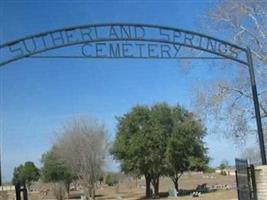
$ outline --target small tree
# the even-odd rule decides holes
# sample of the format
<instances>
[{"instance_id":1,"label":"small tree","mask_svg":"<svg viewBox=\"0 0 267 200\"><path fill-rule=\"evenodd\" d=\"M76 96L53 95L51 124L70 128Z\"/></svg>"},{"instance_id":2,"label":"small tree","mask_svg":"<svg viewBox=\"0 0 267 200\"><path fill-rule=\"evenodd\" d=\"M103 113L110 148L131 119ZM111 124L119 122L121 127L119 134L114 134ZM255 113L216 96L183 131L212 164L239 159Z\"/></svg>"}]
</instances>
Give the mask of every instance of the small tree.
<instances>
[{"instance_id":1,"label":"small tree","mask_svg":"<svg viewBox=\"0 0 267 200\"><path fill-rule=\"evenodd\" d=\"M228 161L226 160L224 160L224 162L223 160L219 166L220 171L221 170L220 174L221 172L221 175L225 175L223 176L227 175L225 171L225 170L229 165Z\"/></svg>"},{"instance_id":2,"label":"small tree","mask_svg":"<svg viewBox=\"0 0 267 200\"><path fill-rule=\"evenodd\" d=\"M113 174L112 173L108 173L105 178L105 184L109 185L107 186L112 186L118 183L119 181L118 182L118 177L117 177Z\"/></svg>"},{"instance_id":3,"label":"small tree","mask_svg":"<svg viewBox=\"0 0 267 200\"><path fill-rule=\"evenodd\" d=\"M30 187L33 181L38 181L40 174L39 169L35 166L33 162L29 161L27 162L25 162L24 165L19 165L21 166L17 167L14 169L12 183L15 184L19 183L26 184L27 188L30 189Z\"/></svg>"},{"instance_id":4,"label":"small tree","mask_svg":"<svg viewBox=\"0 0 267 200\"><path fill-rule=\"evenodd\" d=\"M43 164L42 173L42 180L45 182L52 182L54 187L54 193L57 199L60 200L64 197L64 192L67 191L68 196L69 194L70 183L74 180L75 177L71 171L62 160L56 156L52 148L52 150L42 155L42 160L41 160ZM65 187L64 191L60 185L62 185Z\"/></svg>"},{"instance_id":5,"label":"small tree","mask_svg":"<svg viewBox=\"0 0 267 200\"><path fill-rule=\"evenodd\" d=\"M225 170L229 165L228 161L227 160L223 160L219 166L219 167L221 170Z\"/></svg>"}]
</instances>

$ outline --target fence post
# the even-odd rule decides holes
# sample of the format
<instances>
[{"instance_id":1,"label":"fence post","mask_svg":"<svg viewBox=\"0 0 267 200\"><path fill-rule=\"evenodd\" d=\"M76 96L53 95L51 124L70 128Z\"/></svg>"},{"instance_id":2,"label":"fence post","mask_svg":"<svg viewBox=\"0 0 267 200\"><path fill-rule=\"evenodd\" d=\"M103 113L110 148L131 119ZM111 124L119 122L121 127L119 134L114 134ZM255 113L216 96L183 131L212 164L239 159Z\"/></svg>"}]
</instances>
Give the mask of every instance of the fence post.
<instances>
[{"instance_id":1,"label":"fence post","mask_svg":"<svg viewBox=\"0 0 267 200\"><path fill-rule=\"evenodd\" d=\"M255 169L254 165L250 165L251 177L252 182L253 194L253 200L257 200L258 199L257 196L257 191L256 180L255 173Z\"/></svg>"}]
</instances>

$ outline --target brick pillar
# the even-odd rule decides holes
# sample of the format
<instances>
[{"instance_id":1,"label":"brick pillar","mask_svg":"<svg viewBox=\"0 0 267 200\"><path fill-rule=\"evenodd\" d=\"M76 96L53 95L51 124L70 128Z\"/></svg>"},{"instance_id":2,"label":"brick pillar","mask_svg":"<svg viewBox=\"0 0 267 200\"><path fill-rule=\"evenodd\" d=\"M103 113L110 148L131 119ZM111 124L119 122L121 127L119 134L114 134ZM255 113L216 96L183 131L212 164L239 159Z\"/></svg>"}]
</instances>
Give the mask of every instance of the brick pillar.
<instances>
[{"instance_id":1,"label":"brick pillar","mask_svg":"<svg viewBox=\"0 0 267 200\"><path fill-rule=\"evenodd\" d=\"M267 200L267 165L263 165L265 166L259 166L255 167L255 171L256 181L257 192L258 200Z\"/></svg>"}]
</instances>

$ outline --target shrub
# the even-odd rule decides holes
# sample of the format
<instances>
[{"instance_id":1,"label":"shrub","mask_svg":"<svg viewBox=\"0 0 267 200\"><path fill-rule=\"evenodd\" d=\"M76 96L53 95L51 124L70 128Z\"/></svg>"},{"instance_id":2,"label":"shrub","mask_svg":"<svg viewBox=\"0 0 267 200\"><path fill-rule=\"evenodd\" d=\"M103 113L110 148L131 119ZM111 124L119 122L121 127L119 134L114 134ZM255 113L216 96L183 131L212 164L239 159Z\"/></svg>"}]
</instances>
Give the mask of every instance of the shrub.
<instances>
[{"instance_id":1,"label":"shrub","mask_svg":"<svg viewBox=\"0 0 267 200\"><path fill-rule=\"evenodd\" d=\"M216 170L214 168L208 167L204 170L204 173L215 173Z\"/></svg>"},{"instance_id":2,"label":"shrub","mask_svg":"<svg viewBox=\"0 0 267 200\"><path fill-rule=\"evenodd\" d=\"M222 176L226 176L227 174L227 172L222 170L220 173Z\"/></svg>"},{"instance_id":3,"label":"shrub","mask_svg":"<svg viewBox=\"0 0 267 200\"><path fill-rule=\"evenodd\" d=\"M105 184L107 184L109 186L113 186L117 184L118 182L118 181L114 175L110 173L106 176L105 180Z\"/></svg>"}]
</instances>

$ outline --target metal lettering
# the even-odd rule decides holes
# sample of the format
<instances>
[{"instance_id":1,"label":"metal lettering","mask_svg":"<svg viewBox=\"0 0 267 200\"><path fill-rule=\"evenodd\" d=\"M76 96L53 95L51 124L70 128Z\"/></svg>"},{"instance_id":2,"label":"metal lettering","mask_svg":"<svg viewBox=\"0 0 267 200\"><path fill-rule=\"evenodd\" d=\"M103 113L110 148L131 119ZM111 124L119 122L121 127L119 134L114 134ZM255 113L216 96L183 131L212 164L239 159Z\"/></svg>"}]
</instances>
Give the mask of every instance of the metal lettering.
<instances>
[{"instance_id":1,"label":"metal lettering","mask_svg":"<svg viewBox=\"0 0 267 200\"><path fill-rule=\"evenodd\" d=\"M132 44L128 43L124 43L126 44L122 44L122 48L123 56L126 57L133 57L133 54L129 53L129 47L132 47Z\"/></svg>"},{"instance_id":2,"label":"metal lettering","mask_svg":"<svg viewBox=\"0 0 267 200\"><path fill-rule=\"evenodd\" d=\"M57 46L56 41L60 41L60 44L57 44L60 45L64 44L64 40L62 32L53 32L55 33L51 33L52 43L53 41L54 46L56 46L56 44Z\"/></svg>"},{"instance_id":3,"label":"metal lettering","mask_svg":"<svg viewBox=\"0 0 267 200\"><path fill-rule=\"evenodd\" d=\"M218 45L218 49L221 54L226 54L227 52L227 45L223 43L219 43Z\"/></svg>"},{"instance_id":4,"label":"metal lettering","mask_svg":"<svg viewBox=\"0 0 267 200\"><path fill-rule=\"evenodd\" d=\"M216 50L217 42L214 40L212 40L208 38L207 40L207 44L206 49L211 50L215 52L216 52Z\"/></svg>"},{"instance_id":5,"label":"metal lettering","mask_svg":"<svg viewBox=\"0 0 267 200\"><path fill-rule=\"evenodd\" d=\"M170 39L169 33L168 35L166 32L164 34L164 29L161 29L160 27L160 35L164 37L164 41L165 40L169 41Z\"/></svg>"},{"instance_id":6,"label":"metal lettering","mask_svg":"<svg viewBox=\"0 0 267 200\"><path fill-rule=\"evenodd\" d=\"M202 48L202 44L203 38L202 36L199 36L199 40L198 47L201 48Z\"/></svg>"},{"instance_id":7,"label":"metal lettering","mask_svg":"<svg viewBox=\"0 0 267 200\"><path fill-rule=\"evenodd\" d=\"M118 44L111 44L113 43L109 44L109 53L110 57L120 57L121 56L120 49L120 45ZM115 49L114 47L115 45Z\"/></svg>"},{"instance_id":8,"label":"metal lettering","mask_svg":"<svg viewBox=\"0 0 267 200\"><path fill-rule=\"evenodd\" d=\"M76 41L73 34L73 30L67 30L69 31L65 31L65 36L66 38L68 43L80 41L76 38Z\"/></svg>"},{"instance_id":9,"label":"metal lettering","mask_svg":"<svg viewBox=\"0 0 267 200\"><path fill-rule=\"evenodd\" d=\"M182 34L181 33L181 32L174 31L173 34L173 42L177 42L179 40L175 40L179 38L180 38Z\"/></svg>"},{"instance_id":10,"label":"metal lettering","mask_svg":"<svg viewBox=\"0 0 267 200\"><path fill-rule=\"evenodd\" d=\"M85 49L89 48L93 46L89 43L86 43L82 45L82 52L83 56L88 57L92 57L92 55L87 52L90 52Z\"/></svg>"},{"instance_id":11,"label":"metal lettering","mask_svg":"<svg viewBox=\"0 0 267 200\"><path fill-rule=\"evenodd\" d=\"M93 38L91 34L92 34L92 32L91 28L83 28L85 29L80 29L81 36L83 41L85 41L89 39L89 40L93 40Z\"/></svg>"},{"instance_id":12,"label":"metal lettering","mask_svg":"<svg viewBox=\"0 0 267 200\"><path fill-rule=\"evenodd\" d=\"M231 52L230 55L230 56L234 58L238 58L239 53L238 55L238 49L235 48L230 46L229 51Z\"/></svg>"},{"instance_id":13,"label":"metal lettering","mask_svg":"<svg viewBox=\"0 0 267 200\"><path fill-rule=\"evenodd\" d=\"M175 53L174 57L177 57L181 48L181 45L173 45L176 52Z\"/></svg>"},{"instance_id":14,"label":"metal lettering","mask_svg":"<svg viewBox=\"0 0 267 200\"><path fill-rule=\"evenodd\" d=\"M136 26L134 27L135 33L135 38L137 39L141 39L145 38L145 31L144 27L140 26Z\"/></svg>"},{"instance_id":15,"label":"metal lettering","mask_svg":"<svg viewBox=\"0 0 267 200\"><path fill-rule=\"evenodd\" d=\"M152 47L156 47L159 45L157 44L148 44L148 57L155 58L159 57L157 56L159 55L153 55L151 54L155 53L155 48Z\"/></svg>"},{"instance_id":16,"label":"metal lettering","mask_svg":"<svg viewBox=\"0 0 267 200\"><path fill-rule=\"evenodd\" d=\"M106 47L106 43L97 43L95 44L96 46L96 57L106 57L106 55L105 54L101 54L99 53L103 53L103 48L101 48L101 46L104 47Z\"/></svg>"},{"instance_id":17,"label":"metal lettering","mask_svg":"<svg viewBox=\"0 0 267 200\"><path fill-rule=\"evenodd\" d=\"M10 45L12 46L7 46L9 47L9 51L13 53L18 52L20 53L15 56L23 56L24 54L24 52L22 48L21 47L17 47L15 46L17 45L15 44L20 44L19 43L16 43L14 44ZM16 47L14 48L12 47Z\"/></svg>"},{"instance_id":18,"label":"metal lettering","mask_svg":"<svg viewBox=\"0 0 267 200\"><path fill-rule=\"evenodd\" d=\"M193 41L192 40L194 39L194 35L193 35L186 33L185 32L184 40L184 44L187 44L188 45L187 41L189 41L189 45L193 46Z\"/></svg>"},{"instance_id":19,"label":"metal lettering","mask_svg":"<svg viewBox=\"0 0 267 200\"><path fill-rule=\"evenodd\" d=\"M111 26L109 30L109 38L119 38L119 36L118 36L114 27L115 26Z\"/></svg>"},{"instance_id":20,"label":"metal lettering","mask_svg":"<svg viewBox=\"0 0 267 200\"><path fill-rule=\"evenodd\" d=\"M225 57L246 65L247 64L246 55L246 50L230 43L224 42L212 37L188 31L184 31L180 29L173 29L168 27L154 26L155 25L121 24L100 24L84 26L80 26L42 33L35 36L26 37L16 41L7 43L0 46L1 56L0 66L7 63L12 62L21 58L33 55L54 49L83 43L81 51L82 55L93 57L105 57L109 56L113 58L118 57L135 57L133 58L143 57L160 58L158 57L171 58L178 58L181 51L181 47L184 46L204 51ZM127 41L130 43L124 44L121 41ZM118 39L118 43L114 41Z\"/></svg>"},{"instance_id":21,"label":"metal lettering","mask_svg":"<svg viewBox=\"0 0 267 200\"><path fill-rule=\"evenodd\" d=\"M142 43L138 44L137 42L136 46L139 47L139 56L142 57L143 57L143 47L146 45Z\"/></svg>"},{"instance_id":22,"label":"metal lettering","mask_svg":"<svg viewBox=\"0 0 267 200\"><path fill-rule=\"evenodd\" d=\"M36 43L34 39L35 38L30 38L32 39L24 40L22 41L24 45L25 50L29 53L32 53L36 51L37 45L36 47ZM29 43L25 41L31 41L31 45L27 44Z\"/></svg>"},{"instance_id":23,"label":"metal lettering","mask_svg":"<svg viewBox=\"0 0 267 200\"><path fill-rule=\"evenodd\" d=\"M98 36L98 32L97 27L94 27L95 37L97 40Z\"/></svg>"},{"instance_id":24,"label":"metal lettering","mask_svg":"<svg viewBox=\"0 0 267 200\"><path fill-rule=\"evenodd\" d=\"M121 38L132 38L131 30L130 25L129 27L128 25L126 30L126 26L120 26L121 36ZM124 37L125 34L126 37Z\"/></svg>"},{"instance_id":25,"label":"metal lettering","mask_svg":"<svg viewBox=\"0 0 267 200\"><path fill-rule=\"evenodd\" d=\"M45 49L49 48L47 46L47 44L45 40L45 36L47 36L47 34L44 35L39 36L39 38L41 38L42 43L44 47L44 49Z\"/></svg>"},{"instance_id":26,"label":"metal lettering","mask_svg":"<svg viewBox=\"0 0 267 200\"><path fill-rule=\"evenodd\" d=\"M161 45L161 56L162 58L167 57L169 57L170 59L171 55L170 53L171 47L168 45ZM165 53L167 56L164 56Z\"/></svg>"}]
</instances>

